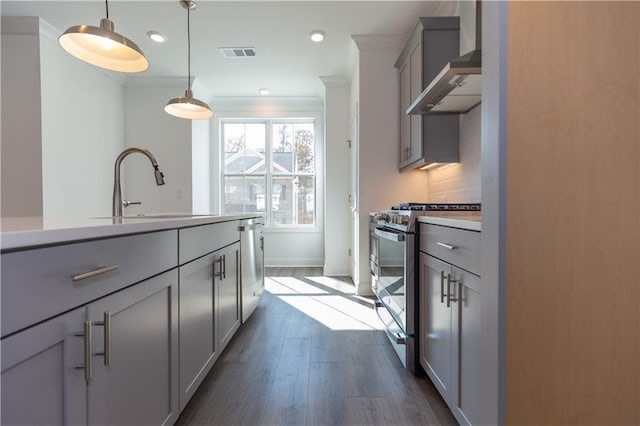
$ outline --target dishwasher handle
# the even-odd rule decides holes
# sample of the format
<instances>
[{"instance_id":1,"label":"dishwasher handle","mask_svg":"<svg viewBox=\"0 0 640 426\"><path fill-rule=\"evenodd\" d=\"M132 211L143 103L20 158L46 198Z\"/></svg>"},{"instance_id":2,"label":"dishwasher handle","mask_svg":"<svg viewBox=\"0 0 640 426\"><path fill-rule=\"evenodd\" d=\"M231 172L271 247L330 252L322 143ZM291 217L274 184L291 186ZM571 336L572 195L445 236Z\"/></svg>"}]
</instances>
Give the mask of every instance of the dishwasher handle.
<instances>
[{"instance_id":1,"label":"dishwasher handle","mask_svg":"<svg viewBox=\"0 0 640 426\"><path fill-rule=\"evenodd\" d=\"M401 242L405 241L405 234L403 233L399 233L387 231L382 230L378 228L377 227L374 231L375 235L376 235L382 238L396 242Z\"/></svg>"}]
</instances>

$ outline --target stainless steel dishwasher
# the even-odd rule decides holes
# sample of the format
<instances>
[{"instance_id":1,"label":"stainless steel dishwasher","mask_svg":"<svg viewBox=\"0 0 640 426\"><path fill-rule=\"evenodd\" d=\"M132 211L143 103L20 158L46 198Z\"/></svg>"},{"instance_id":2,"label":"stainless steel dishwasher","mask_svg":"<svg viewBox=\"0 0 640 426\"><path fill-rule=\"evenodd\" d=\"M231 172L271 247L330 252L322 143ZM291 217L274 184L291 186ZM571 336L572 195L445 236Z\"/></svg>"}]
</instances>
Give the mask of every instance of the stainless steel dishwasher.
<instances>
[{"instance_id":1,"label":"stainless steel dishwasher","mask_svg":"<svg viewBox=\"0 0 640 426\"><path fill-rule=\"evenodd\" d=\"M240 233L241 255L241 284L242 292L241 296L242 304L242 323L246 322L255 309L264 290L264 245L263 230L264 222L263 218L255 218L242 220L239 229Z\"/></svg>"}]
</instances>

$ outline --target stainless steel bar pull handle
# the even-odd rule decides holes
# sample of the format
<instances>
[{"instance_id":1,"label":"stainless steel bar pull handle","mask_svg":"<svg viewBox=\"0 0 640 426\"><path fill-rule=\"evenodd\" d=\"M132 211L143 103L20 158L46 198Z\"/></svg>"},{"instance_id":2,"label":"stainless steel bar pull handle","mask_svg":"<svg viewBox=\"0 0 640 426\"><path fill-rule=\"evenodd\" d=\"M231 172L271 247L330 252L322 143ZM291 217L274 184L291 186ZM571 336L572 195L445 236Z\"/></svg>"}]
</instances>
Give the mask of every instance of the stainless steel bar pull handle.
<instances>
[{"instance_id":1,"label":"stainless steel bar pull handle","mask_svg":"<svg viewBox=\"0 0 640 426\"><path fill-rule=\"evenodd\" d=\"M447 292L446 305L448 309L450 306L450 302L452 301L451 294L451 284L454 280L451 279L451 274L447 274Z\"/></svg>"},{"instance_id":2,"label":"stainless steel bar pull handle","mask_svg":"<svg viewBox=\"0 0 640 426\"><path fill-rule=\"evenodd\" d=\"M441 271L440 275L441 275L440 285L441 295L441 303L443 303L445 302L444 298L445 296L444 291L444 287L445 275L444 271Z\"/></svg>"},{"instance_id":3,"label":"stainless steel bar pull handle","mask_svg":"<svg viewBox=\"0 0 640 426\"><path fill-rule=\"evenodd\" d=\"M215 270L215 263L218 263L219 265L218 273L213 272L215 273L213 274L217 276L221 279L223 279L223 257L221 256L214 261L214 272Z\"/></svg>"},{"instance_id":4,"label":"stainless steel bar pull handle","mask_svg":"<svg viewBox=\"0 0 640 426\"><path fill-rule=\"evenodd\" d=\"M226 279L226 255L222 255L222 279Z\"/></svg>"},{"instance_id":5,"label":"stainless steel bar pull handle","mask_svg":"<svg viewBox=\"0 0 640 426\"><path fill-rule=\"evenodd\" d=\"M103 339L104 345L104 352L96 353L94 355L104 356L104 365L107 366L111 364L111 314L108 310L103 313L103 321L95 322L93 325L104 326L104 335Z\"/></svg>"},{"instance_id":6,"label":"stainless steel bar pull handle","mask_svg":"<svg viewBox=\"0 0 640 426\"><path fill-rule=\"evenodd\" d=\"M117 270L119 267L118 263L110 266L100 267L95 269L87 272L76 274L72 276L72 280L75 282L99 275L112 271Z\"/></svg>"},{"instance_id":7,"label":"stainless steel bar pull handle","mask_svg":"<svg viewBox=\"0 0 640 426\"><path fill-rule=\"evenodd\" d=\"M76 369L84 369L85 379L87 384L91 384L92 376L92 325L91 321L85 321L84 326L84 333L77 333L74 335L79 337L84 336L84 364L75 366Z\"/></svg>"},{"instance_id":8,"label":"stainless steel bar pull handle","mask_svg":"<svg viewBox=\"0 0 640 426\"><path fill-rule=\"evenodd\" d=\"M449 250L453 250L457 249L457 247L452 245L440 242L436 242L436 244Z\"/></svg>"},{"instance_id":9,"label":"stainless steel bar pull handle","mask_svg":"<svg viewBox=\"0 0 640 426\"><path fill-rule=\"evenodd\" d=\"M451 274L447 274L447 307L450 307L450 302L456 302L457 298L451 293L451 284L460 283L460 280L453 279L451 278ZM455 287L454 285L454 289L455 291Z\"/></svg>"}]
</instances>

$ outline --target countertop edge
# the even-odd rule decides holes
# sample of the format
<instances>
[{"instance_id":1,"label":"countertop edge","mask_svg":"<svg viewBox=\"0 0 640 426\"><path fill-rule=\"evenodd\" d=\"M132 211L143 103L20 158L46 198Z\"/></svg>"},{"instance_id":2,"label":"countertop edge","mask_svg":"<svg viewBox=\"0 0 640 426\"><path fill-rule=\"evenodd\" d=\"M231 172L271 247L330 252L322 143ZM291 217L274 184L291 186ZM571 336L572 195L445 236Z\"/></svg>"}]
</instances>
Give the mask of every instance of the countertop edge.
<instances>
[{"instance_id":1,"label":"countertop edge","mask_svg":"<svg viewBox=\"0 0 640 426\"><path fill-rule=\"evenodd\" d=\"M427 215L418 217L418 222L423 223L445 226L463 229L472 231L476 231L481 232L482 222L478 220L472 220L448 217L426 216Z\"/></svg>"},{"instance_id":2,"label":"countertop edge","mask_svg":"<svg viewBox=\"0 0 640 426\"><path fill-rule=\"evenodd\" d=\"M224 222L262 217L262 215L250 214L241 214L237 215L216 215L178 218L126 219L124 223L104 223L107 219L95 219L95 224L90 223L92 219L85 220L81 226L73 227L74 226L46 229L27 229L0 233L0 252L7 252L31 249L47 246L66 244L83 241L159 231L171 230Z\"/></svg>"}]
</instances>

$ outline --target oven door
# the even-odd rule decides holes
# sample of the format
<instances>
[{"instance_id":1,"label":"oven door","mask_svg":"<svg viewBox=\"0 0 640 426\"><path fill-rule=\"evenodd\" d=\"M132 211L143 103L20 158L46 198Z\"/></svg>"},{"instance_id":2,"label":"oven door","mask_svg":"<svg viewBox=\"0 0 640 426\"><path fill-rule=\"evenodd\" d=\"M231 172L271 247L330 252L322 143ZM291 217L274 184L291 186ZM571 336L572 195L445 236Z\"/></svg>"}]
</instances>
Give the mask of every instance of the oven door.
<instances>
[{"instance_id":1,"label":"oven door","mask_svg":"<svg viewBox=\"0 0 640 426\"><path fill-rule=\"evenodd\" d=\"M406 309L406 262L408 238L413 238L413 235L399 231L391 230L387 228L376 228L375 233L378 238L378 261L376 286L375 290L377 298L389 312L404 334L407 334Z\"/></svg>"}]
</instances>

